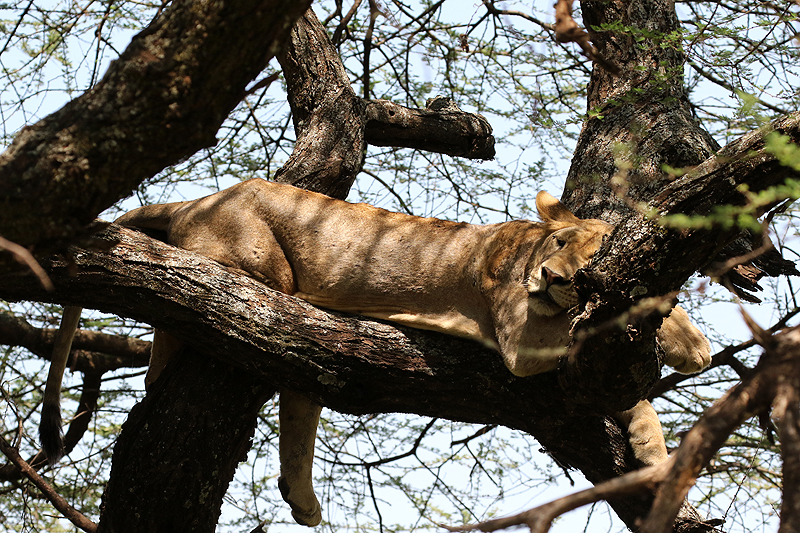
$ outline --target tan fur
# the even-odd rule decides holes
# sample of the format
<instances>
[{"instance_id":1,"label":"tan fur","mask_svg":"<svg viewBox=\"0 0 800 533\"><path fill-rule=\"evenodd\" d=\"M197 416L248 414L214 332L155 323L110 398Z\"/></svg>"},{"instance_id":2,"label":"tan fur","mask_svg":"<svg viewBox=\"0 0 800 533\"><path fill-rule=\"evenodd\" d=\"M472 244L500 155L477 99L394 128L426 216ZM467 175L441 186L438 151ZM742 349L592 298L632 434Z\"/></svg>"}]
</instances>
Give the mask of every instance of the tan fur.
<instances>
[{"instance_id":1,"label":"tan fur","mask_svg":"<svg viewBox=\"0 0 800 533\"><path fill-rule=\"evenodd\" d=\"M587 265L612 227L601 220L580 220L548 193L539 193L535 202L543 222L517 221L481 226L393 213L364 204L352 204L285 185L254 179L196 201L141 207L117 219L121 225L166 231L171 244L202 254L243 272L277 290L321 306L473 339L499 351L510 371L522 377L554 369L569 342L569 319L565 310L579 303L571 281L576 271ZM321 522L320 508L310 480L318 407L300 394L281 392L281 491L299 523L312 526ZM709 360L708 343L682 313L673 313L658 336L669 351L666 359L683 371L697 371ZM630 438L645 463L667 456L657 417L648 402L619 416L637 433ZM159 363L148 372L148 383L153 380L174 347L153 347ZM156 343L165 344L165 334L158 333Z\"/></svg>"}]
</instances>

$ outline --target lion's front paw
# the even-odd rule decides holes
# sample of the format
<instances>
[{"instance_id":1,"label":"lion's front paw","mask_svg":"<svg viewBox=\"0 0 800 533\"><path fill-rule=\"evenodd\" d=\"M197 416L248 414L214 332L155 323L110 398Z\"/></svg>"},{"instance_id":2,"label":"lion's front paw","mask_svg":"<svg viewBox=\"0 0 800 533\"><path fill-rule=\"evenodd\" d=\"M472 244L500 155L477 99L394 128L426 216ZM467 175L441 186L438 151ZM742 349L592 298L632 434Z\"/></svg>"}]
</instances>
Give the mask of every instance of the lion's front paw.
<instances>
[{"instance_id":1,"label":"lion's front paw","mask_svg":"<svg viewBox=\"0 0 800 533\"><path fill-rule=\"evenodd\" d=\"M685 310L679 306L675 306L671 313L663 322L657 333L658 340L665 352L665 364L672 367L680 373L689 374L698 372L710 364L711 360L710 344L708 340L691 321Z\"/></svg>"}]
</instances>

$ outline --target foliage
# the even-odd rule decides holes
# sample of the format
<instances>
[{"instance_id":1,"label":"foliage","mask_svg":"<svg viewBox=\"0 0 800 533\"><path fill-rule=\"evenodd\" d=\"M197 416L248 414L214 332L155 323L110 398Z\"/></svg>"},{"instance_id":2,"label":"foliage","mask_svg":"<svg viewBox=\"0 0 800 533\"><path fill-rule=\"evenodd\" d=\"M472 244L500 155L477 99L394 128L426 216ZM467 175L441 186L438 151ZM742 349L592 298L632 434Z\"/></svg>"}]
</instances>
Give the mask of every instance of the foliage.
<instances>
[{"instance_id":1,"label":"foliage","mask_svg":"<svg viewBox=\"0 0 800 533\"><path fill-rule=\"evenodd\" d=\"M484 223L532 216L531 198L541 188L559 192L582 120L593 111L585 110L586 86L592 66L571 46L553 40L551 2L466 5L455 0L360 2L320 2L314 6L339 50L356 93L423 108L426 99L441 94L453 98L462 109L486 115L499 143L495 162L467 162L419 151L371 147L351 197L398 211ZM327 412L321 431L316 468L329 530L433 530L436 522L473 521L524 506L548 488L571 481L529 438L502 428L481 428L447 421L397 415L356 418ZM678 2L682 33L658 36L637 31L632 41L683 50L689 60L683 79L697 119L721 145L763 124L764 119L798 108L798 9L793 3L735 2ZM163 8L160 2L35 1L0 4L0 112L4 145L20 130L94 85L131 37ZM219 131L217 146L200 152L142 184L133 200L122 203L121 210L143 203L194 198L251 177L268 177L285 162L293 147L294 135L283 88L277 84L248 94ZM712 516L728 516L729 530L750 531L773 524L772 501L779 497L778 451L755 423L741 428L708 470L692 497ZM99 412L77 450L49 475L66 498L89 515L96 514L116 432L130 406L142 395L141 369L125 369L105 377ZM292 521L277 491L276 404L267 404L249 459L240 469L228 495L220 530L238 532L262 523L277 530ZM15 346L0 351L3 436L33 454L45 370L43 359ZM709 404L739 379L729 367L719 367L667 392L657 402L672 447ZM0 521L10 531L55 531L68 528L29 484L15 480L1 484ZM735 309L725 292L696 279L683 297L697 320L703 320L715 350L747 340L740 327L730 327ZM670 220L671 225L684 228L719 224L761 228L753 215L763 205L800 196L797 182L752 197L747 208L724 206L704 220ZM797 308L792 282L780 280L765 286L763 305L750 311L768 325ZM769 224L785 257L795 259L796 213L791 207ZM25 318L32 326L55 326L59 310L41 304L5 305L1 311ZM120 335L145 335L145 330L125 320L108 317L85 323L85 327ZM770 136L767 147L787 165L800 169L799 149L779 136ZM67 412L74 407L81 380L76 375L66 384ZM743 364L753 367L757 350L737 353ZM568 519L554 530L573 531ZM595 513L587 529L601 526Z\"/></svg>"}]
</instances>

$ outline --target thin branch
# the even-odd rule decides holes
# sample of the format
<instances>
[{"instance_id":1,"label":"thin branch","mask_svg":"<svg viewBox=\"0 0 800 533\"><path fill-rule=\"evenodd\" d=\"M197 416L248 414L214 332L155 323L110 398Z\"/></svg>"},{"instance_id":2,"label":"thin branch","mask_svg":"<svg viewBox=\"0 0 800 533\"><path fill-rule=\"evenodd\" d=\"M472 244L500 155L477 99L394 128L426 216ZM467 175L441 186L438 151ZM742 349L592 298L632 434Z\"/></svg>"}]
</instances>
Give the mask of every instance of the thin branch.
<instances>
[{"instance_id":1,"label":"thin branch","mask_svg":"<svg viewBox=\"0 0 800 533\"><path fill-rule=\"evenodd\" d=\"M87 330L78 330L72 345L77 354L73 369L81 372L95 370L109 371L121 368L139 368L148 365L151 342L119 335L113 335ZM46 360L50 359L54 340L57 332L56 328L36 328L23 319L8 313L0 313L0 344L22 347Z\"/></svg>"},{"instance_id":2,"label":"thin branch","mask_svg":"<svg viewBox=\"0 0 800 533\"><path fill-rule=\"evenodd\" d=\"M737 93L738 91L733 85L718 77L702 68L702 67L689 59L687 62L696 72L709 81L733 93ZM763 100L755 96L751 95L759 104L770 110L782 115L788 114L788 111Z\"/></svg>"},{"instance_id":3,"label":"thin branch","mask_svg":"<svg viewBox=\"0 0 800 533\"><path fill-rule=\"evenodd\" d=\"M800 398L800 370L797 363L800 354L797 349L800 344L800 328L793 329L774 338L761 331L758 336L765 347L765 354L751 377L735 387L705 413L699 422L686 436L677 451L668 461L607 481L596 486L515 515L468 526L446 527L451 531L465 531L476 530L491 532L515 526L527 525L532 533L546 533L556 517L581 506L658 487L656 500L647 519L640 529L643 533L666 533L670 531L689 490L694 484L700 470L720 448L732 431L744 421L772 403L774 397L779 397L775 415L780 417L780 427L788 448L783 454L792 480L800 471L800 444L796 406ZM789 514L796 521L799 516L800 505L795 488L789 488ZM710 532L718 521L713 520L704 523ZM795 531L794 526L782 526L781 531Z\"/></svg>"},{"instance_id":4,"label":"thin branch","mask_svg":"<svg viewBox=\"0 0 800 533\"><path fill-rule=\"evenodd\" d=\"M95 533L97 530L97 525L75 509L44 480L19 454L16 449L9 445L4 438L0 438L0 451L13 463L20 468L24 475L30 479L33 484L37 487L58 511L74 525L80 529L88 533Z\"/></svg>"},{"instance_id":5,"label":"thin branch","mask_svg":"<svg viewBox=\"0 0 800 533\"><path fill-rule=\"evenodd\" d=\"M731 433L747 419L761 412L772 404L779 384L800 379L800 349L800 328L796 327L773 337L765 337L765 352L751 376L732 389L709 409L687 435L673 456L675 465L658 489L655 501L647 518L640 529L641 533L667 533L671 528L674 519L689 490L694 484L701 469L720 448Z\"/></svg>"},{"instance_id":6,"label":"thin branch","mask_svg":"<svg viewBox=\"0 0 800 533\"><path fill-rule=\"evenodd\" d=\"M527 525L532 533L544 533L548 531L554 519L565 513L585 505L621 496L639 493L645 490L651 490L661 481L672 466L672 459L660 464L635 471L618 478L612 479L588 489L569 495L515 515L466 526L442 526L452 532L481 530L488 533L516 526Z\"/></svg>"}]
</instances>

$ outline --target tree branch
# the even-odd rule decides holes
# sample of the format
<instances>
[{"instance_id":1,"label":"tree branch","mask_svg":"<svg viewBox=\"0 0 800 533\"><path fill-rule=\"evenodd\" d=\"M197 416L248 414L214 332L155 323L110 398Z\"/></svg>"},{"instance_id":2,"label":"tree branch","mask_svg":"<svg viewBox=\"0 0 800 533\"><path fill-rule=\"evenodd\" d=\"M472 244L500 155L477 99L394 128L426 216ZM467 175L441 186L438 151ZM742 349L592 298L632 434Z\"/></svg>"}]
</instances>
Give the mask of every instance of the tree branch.
<instances>
[{"instance_id":1,"label":"tree branch","mask_svg":"<svg viewBox=\"0 0 800 533\"><path fill-rule=\"evenodd\" d=\"M38 300L96 308L152 323L187 342L192 353L204 353L246 370L244 374L299 391L332 408L349 413L406 412L486 424L500 424L531 433L560 462L580 469L592 483L613 478L632 468L634 461L628 450L626 436L616 423L590 407L575 405L570 399L577 391L564 392L558 385L556 372L521 379L510 376L499 355L472 342L430 332L392 326L321 310L304 302L270 290L254 280L229 271L213 261L151 239L140 233L112 226L101 235L105 241L120 241L109 253L76 250L77 276L71 276L63 262L45 263L57 289L53 292L43 291L34 277L27 274L0 274L0 298ZM638 497L614 502L618 512L627 521L646 514L650 499Z\"/></svg>"},{"instance_id":2,"label":"tree branch","mask_svg":"<svg viewBox=\"0 0 800 533\"><path fill-rule=\"evenodd\" d=\"M112 335L86 330L77 330L72 346L77 354L71 368L78 372L99 371L103 372L116 370L120 368L138 368L148 366L151 342L123 336ZM50 360L54 341L58 330L54 328L35 328L26 321L9 313L0 312L0 344L23 347L33 353L46 360Z\"/></svg>"},{"instance_id":3,"label":"tree branch","mask_svg":"<svg viewBox=\"0 0 800 533\"><path fill-rule=\"evenodd\" d=\"M585 311L576 321L575 328L593 331L620 314L642 298L667 294L677 290L694 272L703 268L729 242L737 237L737 230L710 229L678 232L669 230L637 213L620 221L606 246L597 253L591 270L577 272L576 289L590 298ZM605 340L574 351L560 373L562 387L582 396L592 404L605 401L607 410L624 410L646 395L658 377L660 365L653 352L653 337L661 319L657 312L643 317L623 330L605 331L599 336ZM661 215L676 214L707 216L717 204L743 205L748 201L740 187L744 185L754 192L783 183L788 177L797 177L797 172L780 164L775 157L764 149L763 139L770 132L765 129L746 135L700 165L691 173L677 180L654 199L653 204ZM773 129L791 136L796 142L800 141L800 112L775 120Z\"/></svg>"},{"instance_id":4,"label":"tree branch","mask_svg":"<svg viewBox=\"0 0 800 533\"><path fill-rule=\"evenodd\" d=\"M679 449L673 454L674 466L658 489L656 499L648 516L640 529L641 533L665 533L669 531L674 518L689 489L693 486L700 471L723 444L732 431L749 418L769 408L778 393L784 389L792 392L786 395L786 399L796 399L800 380L800 327L795 327L773 337L763 339L765 352L751 376L745 379L711 407L685 437ZM792 412L787 414L791 423L795 423ZM790 461L790 478L794 467ZM793 443L789 435L790 448ZM795 505L790 497L790 505ZM791 409L796 409L796 402Z\"/></svg>"},{"instance_id":5,"label":"tree branch","mask_svg":"<svg viewBox=\"0 0 800 533\"><path fill-rule=\"evenodd\" d=\"M86 227L99 213L130 193L142 180L202 148L215 145L218 127L245 94L246 85L256 77L282 46L294 21L308 8L310 0L237 0L230 2L203 2L180 0L169 5L156 20L136 36L95 87L36 124L23 128L0 158L0 231L6 239L38 252L63 248L69 241L86 232ZM42 216L42 205L47 206L47 216Z\"/></svg>"},{"instance_id":6,"label":"tree branch","mask_svg":"<svg viewBox=\"0 0 800 533\"><path fill-rule=\"evenodd\" d=\"M428 99L427 108L423 110L404 107L385 100L372 100L367 103L366 114L367 120L365 133L368 143L377 146L388 146L414 148L453 156L487 160L495 157L494 139L491 126L485 118L480 115L463 112L452 100L442 97Z\"/></svg>"},{"instance_id":7,"label":"tree branch","mask_svg":"<svg viewBox=\"0 0 800 533\"><path fill-rule=\"evenodd\" d=\"M491 126L482 116L461 111L452 101L440 98L431 99L426 110L411 109L383 100L367 100L355 95L339 55L313 10L309 9L297 22L291 33L289 45L278 58L287 81L287 91L298 139L289 160L272 179L344 199L363 164L366 145L414 148L454 156L476 159L490 159L494 157L494 142Z\"/></svg>"},{"instance_id":8,"label":"tree branch","mask_svg":"<svg viewBox=\"0 0 800 533\"><path fill-rule=\"evenodd\" d=\"M602 483L594 487L562 497L547 503L514 515L491 520L474 525L447 527L451 532L479 530L488 533L517 526L527 525L531 533L547 533L554 519L568 512L583 506L605 500L617 498L621 496L630 495L654 489L665 476L673 461L668 461L661 464L641 469Z\"/></svg>"},{"instance_id":9,"label":"tree branch","mask_svg":"<svg viewBox=\"0 0 800 533\"><path fill-rule=\"evenodd\" d=\"M784 497L781 516L781 531L795 531L800 509L798 502L797 477L800 470L800 430L797 405L800 398L800 325L772 337L765 333L760 340L766 350L753 372L712 406L684 438L678 449L667 462L631 473L518 514L469 526L448 528L452 531L475 530L490 532L519 525L527 525L533 533L545 533L556 517L580 506L602 500L611 500L649 488L657 487L656 499L647 518L639 530L643 533L667 533L672 530L675 519L700 471L721 448L730 434L746 420L774 406L774 415L779 424L784 462ZM705 523L699 522L697 526L711 532L718 521L713 520Z\"/></svg>"},{"instance_id":10,"label":"tree branch","mask_svg":"<svg viewBox=\"0 0 800 533\"><path fill-rule=\"evenodd\" d=\"M25 462L16 450L5 441L5 439L0 437L0 451L13 463L22 471L45 496L62 515L78 528L88 533L94 533L97 529L97 525L75 509L48 484L30 465Z\"/></svg>"}]
</instances>

